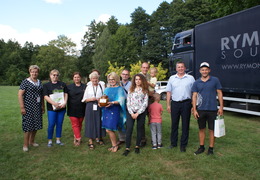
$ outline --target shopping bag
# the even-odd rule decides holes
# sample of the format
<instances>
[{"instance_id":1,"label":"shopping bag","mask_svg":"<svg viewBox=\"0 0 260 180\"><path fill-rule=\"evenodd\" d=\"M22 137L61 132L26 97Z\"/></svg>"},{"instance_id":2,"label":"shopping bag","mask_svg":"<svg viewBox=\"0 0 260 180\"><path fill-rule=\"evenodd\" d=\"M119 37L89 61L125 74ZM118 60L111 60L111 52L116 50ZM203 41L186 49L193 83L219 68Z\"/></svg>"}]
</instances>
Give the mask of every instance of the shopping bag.
<instances>
[{"instance_id":1,"label":"shopping bag","mask_svg":"<svg viewBox=\"0 0 260 180\"><path fill-rule=\"evenodd\" d=\"M215 121L214 128L214 136L216 137L220 137L225 136L225 130L224 117L222 116L217 116Z\"/></svg>"}]
</instances>

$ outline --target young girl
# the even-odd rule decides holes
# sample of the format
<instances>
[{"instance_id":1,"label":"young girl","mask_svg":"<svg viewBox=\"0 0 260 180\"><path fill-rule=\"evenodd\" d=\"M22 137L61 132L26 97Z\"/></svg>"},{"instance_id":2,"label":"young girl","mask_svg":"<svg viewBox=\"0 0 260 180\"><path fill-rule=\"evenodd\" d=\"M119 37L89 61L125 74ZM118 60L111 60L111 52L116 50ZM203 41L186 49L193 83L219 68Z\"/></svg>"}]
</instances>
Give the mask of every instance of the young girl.
<instances>
[{"instance_id":1,"label":"young girl","mask_svg":"<svg viewBox=\"0 0 260 180\"><path fill-rule=\"evenodd\" d=\"M123 154L124 156L128 155L130 151L131 139L135 120L137 120L137 136L135 149L135 153L139 154L140 152L139 146L141 142L142 134L142 126L144 126L146 113L145 112L146 109L148 105L148 86L147 82L145 78L142 74L137 74L133 77L132 82L132 84L129 91L127 98L127 111L128 109L127 115L126 128L127 126L126 135L126 149Z\"/></svg>"}]
</instances>

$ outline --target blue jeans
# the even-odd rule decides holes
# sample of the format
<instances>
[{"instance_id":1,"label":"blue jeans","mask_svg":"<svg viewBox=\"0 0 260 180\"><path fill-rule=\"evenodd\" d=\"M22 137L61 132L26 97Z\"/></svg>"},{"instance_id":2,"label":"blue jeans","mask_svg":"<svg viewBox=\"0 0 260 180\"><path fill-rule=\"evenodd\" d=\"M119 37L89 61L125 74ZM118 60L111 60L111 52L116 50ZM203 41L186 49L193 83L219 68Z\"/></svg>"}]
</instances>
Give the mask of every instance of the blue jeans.
<instances>
[{"instance_id":1,"label":"blue jeans","mask_svg":"<svg viewBox=\"0 0 260 180\"><path fill-rule=\"evenodd\" d=\"M56 125L56 138L60 138L62 133L62 127L65 114L66 110L62 110L64 111L48 111L48 131L47 129L48 135L48 139L52 139L53 138L53 134L55 125Z\"/></svg>"}]
</instances>

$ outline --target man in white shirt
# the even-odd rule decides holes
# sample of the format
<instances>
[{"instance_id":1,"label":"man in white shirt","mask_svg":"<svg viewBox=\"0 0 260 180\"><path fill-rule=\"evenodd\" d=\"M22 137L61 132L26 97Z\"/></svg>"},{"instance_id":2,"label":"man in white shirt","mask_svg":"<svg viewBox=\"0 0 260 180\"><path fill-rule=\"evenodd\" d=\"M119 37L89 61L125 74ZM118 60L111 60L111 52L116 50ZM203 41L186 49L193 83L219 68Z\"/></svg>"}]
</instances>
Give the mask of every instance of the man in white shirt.
<instances>
[{"instance_id":1,"label":"man in white shirt","mask_svg":"<svg viewBox=\"0 0 260 180\"><path fill-rule=\"evenodd\" d=\"M177 74L171 76L168 83L166 88L167 94L167 111L172 114L171 115L172 122L171 133L171 145L168 147L171 148L177 147L178 137L178 129L180 117L181 117L182 121L182 134L180 144L180 151L182 152L186 152L186 147L188 143L189 133L189 128L191 112L192 105L191 102L191 95L192 97L191 89L193 84L195 80L192 76L185 73L186 68L184 63L182 62L177 62L176 67Z\"/></svg>"}]
</instances>

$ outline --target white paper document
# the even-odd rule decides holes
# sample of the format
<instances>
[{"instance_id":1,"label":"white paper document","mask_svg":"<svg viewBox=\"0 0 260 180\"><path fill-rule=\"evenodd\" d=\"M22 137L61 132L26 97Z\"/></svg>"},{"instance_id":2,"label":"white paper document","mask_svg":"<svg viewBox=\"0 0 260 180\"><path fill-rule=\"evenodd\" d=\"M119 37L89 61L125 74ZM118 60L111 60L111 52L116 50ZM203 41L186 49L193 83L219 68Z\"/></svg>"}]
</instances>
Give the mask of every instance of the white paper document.
<instances>
[{"instance_id":1,"label":"white paper document","mask_svg":"<svg viewBox=\"0 0 260 180\"><path fill-rule=\"evenodd\" d=\"M50 97L54 102L62 104L65 102L64 99L64 92L58 92L60 93L55 93L50 95ZM56 107L53 105L52 104L53 110L56 110Z\"/></svg>"}]
</instances>

